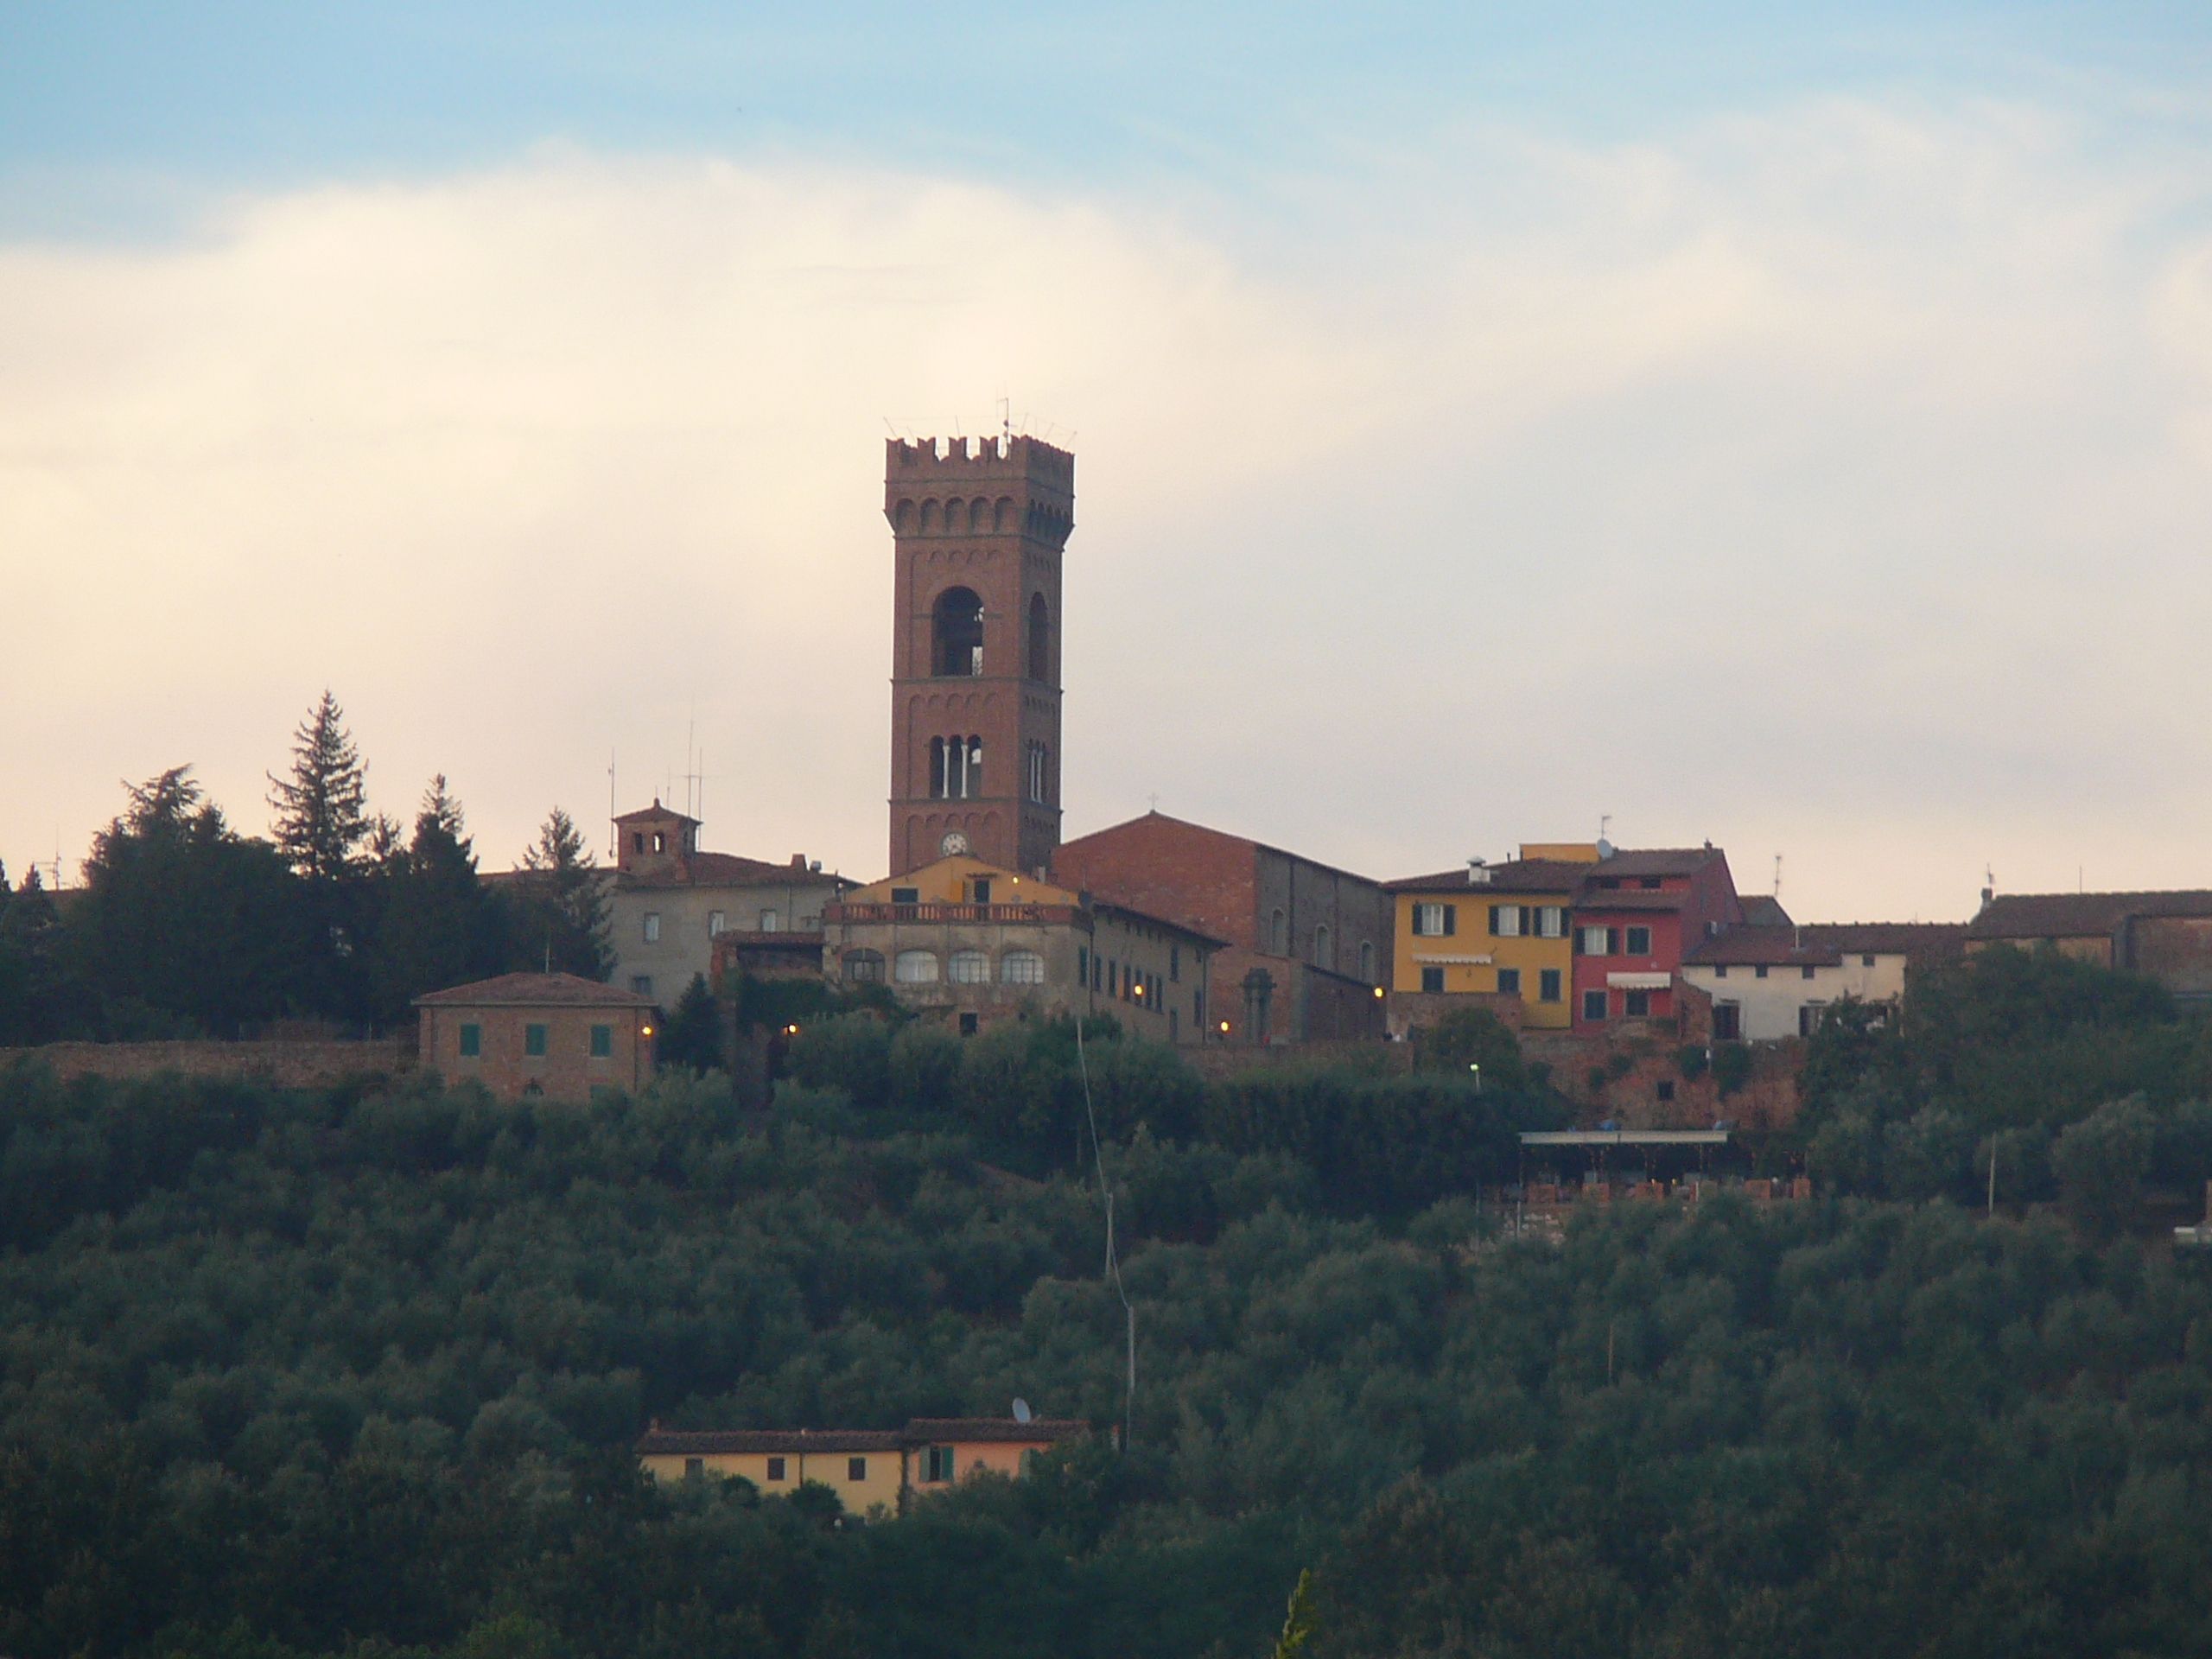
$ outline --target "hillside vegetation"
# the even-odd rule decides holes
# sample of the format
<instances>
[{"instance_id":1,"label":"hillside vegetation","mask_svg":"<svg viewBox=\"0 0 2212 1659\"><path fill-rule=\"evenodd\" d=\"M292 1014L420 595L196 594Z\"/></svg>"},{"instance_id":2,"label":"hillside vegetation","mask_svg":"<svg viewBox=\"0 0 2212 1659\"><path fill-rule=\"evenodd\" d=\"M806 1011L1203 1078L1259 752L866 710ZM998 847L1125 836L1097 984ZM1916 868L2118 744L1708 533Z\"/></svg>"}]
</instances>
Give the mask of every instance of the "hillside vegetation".
<instances>
[{"instance_id":1,"label":"hillside vegetation","mask_svg":"<svg viewBox=\"0 0 2212 1659\"><path fill-rule=\"evenodd\" d=\"M1287 1074L1203 1090L1160 1051L1109 1039L1086 1052L1140 1338L1132 1446L1101 1433L1018 1483L980 1480L883 1525L842 1526L826 1492L766 1499L738 1483L657 1491L637 1478L627 1445L649 1416L682 1426L894 1427L910 1415L1004 1411L1013 1395L1108 1427L1122 1417L1122 1313L1101 1274L1105 1237L1070 1033L1050 1025L964 1047L840 1022L798 1050L773 1114L741 1117L719 1079L669 1077L634 1100L506 1105L427 1079L391 1091L297 1094L208 1084L61 1084L29 1066L0 1078L0 1651L13 1655L543 1655L1243 1656L1266 1653L1301 1567L1315 1569L1315 1656L2184 1653L2212 1647L2212 1507L2202 1487L2212 1381L2212 1283L2126 1227L2076 1225L2048 1209L1986 1223L1946 1198L1628 1206L1576 1221L1562 1244L1500 1237L1466 1193L1547 1106L1442 1079ZM1882 1128L1929 1109L1926 1067L1859 1041L1811 1133L1862 1112L1875 1087L1903 1096ZM2182 1103L2148 1090L2135 1109L2168 1122Z\"/></svg>"}]
</instances>

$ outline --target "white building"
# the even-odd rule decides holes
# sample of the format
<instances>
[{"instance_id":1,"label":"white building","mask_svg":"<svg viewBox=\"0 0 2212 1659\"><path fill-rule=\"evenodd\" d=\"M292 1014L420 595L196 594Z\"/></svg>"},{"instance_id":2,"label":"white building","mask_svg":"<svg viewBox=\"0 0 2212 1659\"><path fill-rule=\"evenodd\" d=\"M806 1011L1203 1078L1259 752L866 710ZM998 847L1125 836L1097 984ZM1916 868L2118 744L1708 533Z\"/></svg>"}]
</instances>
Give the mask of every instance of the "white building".
<instances>
[{"instance_id":1,"label":"white building","mask_svg":"<svg viewBox=\"0 0 2212 1659\"><path fill-rule=\"evenodd\" d=\"M1684 981L1713 998L1715 1040L1772 1041L1812 1034L1825 1007L1847 998L1893 1007L1903 996L1910 964L1957 950L1962 927L1932 924L1834 924L1802 925L1745 925L1731 928L1686 953L1681 970Z\"/></svg>"},{"instance_id":2,"label":"white building","mask_svg":"<svg viewBox=\"0 0 2212 1659\"><path fill-rule=\"evenodd\" d=\"M823 906L858 884L795 855L787 865L698 850L699 822L656 801L652 807L616 818L619 852L609 894L610 942L617 960L611 982L671 1007L696 976L711 976L715 941L724 933L821 935Z\"/></svg>"}]
</instances>

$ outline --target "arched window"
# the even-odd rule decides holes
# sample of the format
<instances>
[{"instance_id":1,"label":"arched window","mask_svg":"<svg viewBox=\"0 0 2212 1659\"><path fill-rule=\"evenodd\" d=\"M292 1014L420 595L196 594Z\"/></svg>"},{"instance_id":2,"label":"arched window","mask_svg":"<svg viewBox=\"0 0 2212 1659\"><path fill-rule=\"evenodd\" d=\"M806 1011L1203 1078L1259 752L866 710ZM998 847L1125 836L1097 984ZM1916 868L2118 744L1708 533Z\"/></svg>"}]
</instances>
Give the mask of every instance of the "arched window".
<instances>
[{"instance_id":1,"label":"arched window","mask_svg":"<svg viewBox=\"0 0 2212 1659\"><path fill-rule=\"evenodd\" d=\"M1313 962L1316 966L1328 969L1334 969L1332 931L1325 924L1316 927L1313 943Z\"/></svg>"},{"instance_id":2,"label":"arched window","mask_svg":"<svg viewBox=\"0 0 2212 1659\"><path fill-rule=\"evenodd\" d=\"M979 736L931 739L930 749L931 779L930 791L931 798L957 799L979 798L982 792L983 745Z\"/></svg>"},{"instance_id":3,"label":"arched window","mask_svg":"<svg viewBox=\"0 0 2212 1659\"><path fill-rule=\"evenodd\" d=\"M894 977L896 982L905 984L926 984L937 982L939 977L939 962L935 953L924 950L911 950L899 952L895 959Z\"/></svg>"},{"instance_id":4,"label":"arched window","mask_svg":"<svg viewBox=\"0 0 2212 1659\"><path fill-rule=\"evenodd\" d=\"M933 608L933 645L934 672L940 677L971 677L982 673L983 641L982 607L978 595L965 587L953 587L939 595Z\"/></svg>"},{"instance_id":5,"label":"arched window","mask_svg":"<svg viewBox=\"0 0 2212 1659\"><path fill-rule=\"evenodd\" d=\"M950 982L958 984L978 984L989 982L990 976L988 957L981 950L963 949L952 951L949 963Z\"/></svg>"},{"instance_id":6,"label":"arched window","mask_svg":"<svg viewBox=\"0 0 2212 1659\"><path fill-rule=\"evenodd\" d=\"M1050 680L1049 660L1050 620L1047 603L1041 593L1033 594L1029 605L1027 638L1028 677L1034 682L1046 683Z\"/></svg>"},{"instance_id":7,"label":"arched window","mask_svg":"<svg viewBox=\"0 0 2212 1659\"><path fill-rule=\"evenodd\" d=\"M878 983L883 981L885 975L885 960L881 953L871 950L861 949L847 952L843 958L843 976L849 983Z\"/></svg>"},{"instance_id":8,"label":"arched window","mask_svg":"<svg viewBox=\"0 0 2212 1659\"><path fill-rule=\"evenodd\" d=\"M1027 747L1027 799L1040 804L1049 804L1048 785L1049 753L1048 747L1043 743L1032 741Z\"/></svg>"},{"instance_id":9,"label":"arched window","mask_svg":"<svg viewBox=\"0 0 2212 1659\"><path fill-rule=\"evenodd\" d=\"M1001 979L1003 983L1031 985L1042 984L1045 981L1045 963L1041 954L1026 950L1009 950L1001 958Z\"/></svg>"},{"instance_id":10,"label":"arched window","mask_svg":"<svg viewBox=\"0 0 2212 1659\"><path fill-rule=\"evenodd\" d=\"M1269 949L1272 955L1283 956L1287 954L1288 939L1287 915L1281 909L1278 908L1272 914L1269 934Z\"/></svg>"},{"instance_id":11,"label":"arched window","mask_svg":"<svg viewBox=\"0 0 2212 1659\"><path fill-rule=\"evenodd\" d=\"M1376 982L1375 970L1376 960L1375 946L1371 941L1363 941L1360 947L1359 959L1360 964L1360 976L1363 982L1372 984Z\"/></svg>"}]
</instances>

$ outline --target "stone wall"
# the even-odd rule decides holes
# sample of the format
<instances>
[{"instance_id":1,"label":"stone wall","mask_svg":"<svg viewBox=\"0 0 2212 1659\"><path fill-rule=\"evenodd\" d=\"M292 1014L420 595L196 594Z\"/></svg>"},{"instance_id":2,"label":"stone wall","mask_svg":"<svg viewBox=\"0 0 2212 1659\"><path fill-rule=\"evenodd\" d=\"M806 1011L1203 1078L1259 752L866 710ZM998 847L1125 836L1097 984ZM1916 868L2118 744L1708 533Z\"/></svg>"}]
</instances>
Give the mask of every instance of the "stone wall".
<instances>
[{"instance_id":1,"label":"stone wall","mask_svg":"<svg viewBox=\"0 0 2212 1659\"><path fill-rule=\"evenodd\" d=\"M24 1062L45 1065L64 1079L89 1075L123 1080L147 1078L169 1072L196 1078L251 1078L288 1088L314 1087L369 1077L389 1077L415 1068L417 1045L412 1036L365 1041L267 1042L175 1041L101 1044L63 1043L35 1047L0 1049L0 1071Z\"/></svg>"}]
</instances>

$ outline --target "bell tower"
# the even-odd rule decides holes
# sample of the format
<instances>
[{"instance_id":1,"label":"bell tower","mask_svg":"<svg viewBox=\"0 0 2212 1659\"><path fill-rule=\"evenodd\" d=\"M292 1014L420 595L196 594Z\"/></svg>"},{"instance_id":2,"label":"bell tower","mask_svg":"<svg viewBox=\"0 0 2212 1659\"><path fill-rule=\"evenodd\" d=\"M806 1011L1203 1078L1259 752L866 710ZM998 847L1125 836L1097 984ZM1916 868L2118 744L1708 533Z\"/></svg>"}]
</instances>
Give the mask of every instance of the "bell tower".
<instances>
[{"instance_id":1,"label":"bell tower","mask_svg":"<svg viewBox=\"0 0 2212 1659\"><path fill-rule=\"evenodd\" d=\"M1027 874L1046 867L1059 840L1062 551L1072 528L1073 455L1026 435L983 440L887 442L885 512L894 535L895 577L889 868L898 875L957 850Z\"/></svg>"}]
</instances>

